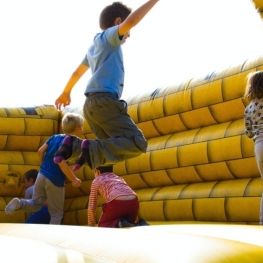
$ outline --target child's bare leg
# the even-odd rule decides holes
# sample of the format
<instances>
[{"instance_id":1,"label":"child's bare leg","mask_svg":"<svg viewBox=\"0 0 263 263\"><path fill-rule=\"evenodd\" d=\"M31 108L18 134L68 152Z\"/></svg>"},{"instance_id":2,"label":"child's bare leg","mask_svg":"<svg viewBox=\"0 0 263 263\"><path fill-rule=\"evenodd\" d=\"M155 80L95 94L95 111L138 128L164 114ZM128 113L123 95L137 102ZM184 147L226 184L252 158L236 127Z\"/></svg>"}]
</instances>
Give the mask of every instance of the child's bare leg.
<instances>
[{"instance_id":1,"label":"child's bare leg","mask_svg":"<svg viewBox=\"0 0 263 263\"><path fill-rule=\"evenodd\" d=\"M73 138L70 136L66 136L63 141L61 146L60 147L57 151L55 155L54 160L55 163L59 163L63 160L67 160L72 154L72 146Z\"/></svg>"}]
</instances>

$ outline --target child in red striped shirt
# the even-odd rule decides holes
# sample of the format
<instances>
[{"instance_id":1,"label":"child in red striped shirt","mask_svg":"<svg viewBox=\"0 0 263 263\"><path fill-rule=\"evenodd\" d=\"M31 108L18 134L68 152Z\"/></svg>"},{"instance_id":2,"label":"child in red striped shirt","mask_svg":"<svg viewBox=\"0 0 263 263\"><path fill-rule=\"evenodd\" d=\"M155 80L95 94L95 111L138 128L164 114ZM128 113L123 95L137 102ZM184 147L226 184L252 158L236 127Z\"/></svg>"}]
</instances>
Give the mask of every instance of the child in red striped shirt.
<instances>
[{"instance_id":1,"label":"child in red striped shirt","mask_svg":"<svg viewBox=\"0 0 263 263\"><path fill-rule=\"evenodd\" d=\"M98 225L100 227L108 227L115 228L128 227L148 225L145 221L141 219L137 222L136 221L138 214L139 206L139 202L136 194L127 184L125 180L113 173L113 166L102 166L95 169L94 172L95 178L92 182L88 208L88 226L95 226L95 222L96 210L98 197L99 193L105 201L102 207L103 211L99 220Z\"/></svg>"}]
</instances>

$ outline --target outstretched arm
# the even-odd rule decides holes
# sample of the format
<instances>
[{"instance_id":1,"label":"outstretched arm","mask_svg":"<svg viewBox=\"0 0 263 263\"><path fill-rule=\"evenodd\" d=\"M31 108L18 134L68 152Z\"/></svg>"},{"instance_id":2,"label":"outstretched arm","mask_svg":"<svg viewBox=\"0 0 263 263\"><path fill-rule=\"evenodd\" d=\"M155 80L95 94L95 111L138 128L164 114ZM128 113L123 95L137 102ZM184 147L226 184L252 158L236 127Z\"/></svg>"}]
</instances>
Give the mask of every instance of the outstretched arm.
<instances>
[{"instance_id":1,"label":"outstretched arm","mask_svg":"<svg viewBox=\"0 0 263 263\"><path fill-rule=\"evenodd\" d=\"M71 100L70 96L71 90L72 90L74 86L83 75L89 68L89 67L81 63L73 73L69 80L68 81L63 91L60 96L56 99L55 104L57 108L57 109L61 110L62 105L64 107L70 104Z\"/></svg>"},{"instance_id":2,"label":"outstretched arm","mask_svg":"<svg viewBox=\"0 0 263 263\"><path fill-rule=\"evenodd\" d=\"M119 26L118 32L120 36L121 36L129 32L131 28L132 28L138 24L144 17L153 7L159 0L150 0L148 1L133 12L122 22Z\"/></svg>"}]
</instances>

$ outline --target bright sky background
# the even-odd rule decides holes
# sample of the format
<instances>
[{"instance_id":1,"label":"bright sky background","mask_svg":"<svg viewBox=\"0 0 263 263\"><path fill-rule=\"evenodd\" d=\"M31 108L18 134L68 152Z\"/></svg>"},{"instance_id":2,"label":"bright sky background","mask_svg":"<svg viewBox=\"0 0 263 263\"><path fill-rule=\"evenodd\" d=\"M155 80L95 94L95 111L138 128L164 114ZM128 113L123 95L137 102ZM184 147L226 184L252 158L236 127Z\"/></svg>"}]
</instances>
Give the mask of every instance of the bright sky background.
<instances>
[{"instance_id":1,"label":"bright sky background","mask_svg":"<svg viewBox=\"0 0 263 263\"><path fill-rule=\"evenodd\" d=\"M131 36L123 46L124 59L126 76L124 92L122 98L126 99L137 94L153 91L158 88L177 84L194 77L203 77L215 70L220 70L243 63L246 59L255 58L259 55L263 55L263 23L250 0L160 0L140 24L131 30ZM0 107L7 106L31 106L47 104L54 104L55 99L59 96L72 73L82 60L95 34L100 31L98 23L99 15L102 9L114 1L104 0L9 0L0 2L0 32L1 36L0 47ZM71 97L73 106L82 106L85 98L83 94L90 72L87 72L74 88ZM122 0L123 3L134 9L143 4L144 0Z\"/></svg>"}]
</instances>

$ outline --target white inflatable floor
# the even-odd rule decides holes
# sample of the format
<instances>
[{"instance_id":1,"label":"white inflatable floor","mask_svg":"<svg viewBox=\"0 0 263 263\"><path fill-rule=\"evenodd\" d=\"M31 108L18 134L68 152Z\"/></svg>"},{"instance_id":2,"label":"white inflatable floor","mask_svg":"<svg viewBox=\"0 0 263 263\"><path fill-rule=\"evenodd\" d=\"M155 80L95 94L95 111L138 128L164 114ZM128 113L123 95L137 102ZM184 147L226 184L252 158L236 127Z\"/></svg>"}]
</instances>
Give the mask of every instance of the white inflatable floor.
<instances>
[{"instance_id":1,"label":"white inflatable floor","mask_svg":"<svg viewBox=\"0 0 263 263\"><path fill-rule=\"evenodd\" d=\"M0 224L0 232L1 262L7 263L11 262L42 263L66 263L71 262L75 263L98 262L129 262L133 263L141 262L145 263L158 262L192 262L197 263L202 262L207 263L216 262L220 263L231 262L236 262L240 263L247 262L263 262L263 229L259 226L237 225L203 224L191 224L159 225L120 229L101 228L95 227L55 225L5 224Z\"/></svg>"}]
</instances>

